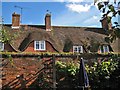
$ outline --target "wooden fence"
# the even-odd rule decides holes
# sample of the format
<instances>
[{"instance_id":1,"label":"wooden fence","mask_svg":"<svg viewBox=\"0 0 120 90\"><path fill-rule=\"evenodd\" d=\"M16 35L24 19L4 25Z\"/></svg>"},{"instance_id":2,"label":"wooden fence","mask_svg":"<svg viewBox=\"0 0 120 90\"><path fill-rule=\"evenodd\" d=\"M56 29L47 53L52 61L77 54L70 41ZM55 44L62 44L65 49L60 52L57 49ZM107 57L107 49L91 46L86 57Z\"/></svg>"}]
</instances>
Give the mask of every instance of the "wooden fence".
<instances>
[{"instance_id":1,"label":"wooden fence","mask_svg":"<svg viewBox=\"0 0 120 90\"><path fill-rule=\"evenodd\" d=\"M13 80L2 87L3 90L9 88L14 89L18 88L21 89L26 88L30 88L28 87L34 79L35 80L36 80L43 77L41 77L41 73L43 75L48 75L46 76L50 79L46 82L49 82L51 87L50 88L54 90L56 90L57 86L56 88L56 70L55 63L58 58L80 58L82 57L88 59L97 58L102 57L100 58L104 58L108 57L107 58L111 56L111 53L110 55L108 54L109 55L94 54L78 54L80 55L74 54L69 55L65 54L60 54L46 55L48 54L40 55L36 55L28 54L30 55L26 54L28 55L24 54L11 54L12 59L13 58L28 57L38 57L40 58L43 65L43 68L42 68L38 71L31 77L31 75L29 75L25 77L24 76L23 74L22 74L18 76ZM40 81L42 82L38 81L37 83L39 87L40 86L45 82ZM2 58L8 58L6 54L1 55L4 57Z\"/></svg>"}]
</instances>

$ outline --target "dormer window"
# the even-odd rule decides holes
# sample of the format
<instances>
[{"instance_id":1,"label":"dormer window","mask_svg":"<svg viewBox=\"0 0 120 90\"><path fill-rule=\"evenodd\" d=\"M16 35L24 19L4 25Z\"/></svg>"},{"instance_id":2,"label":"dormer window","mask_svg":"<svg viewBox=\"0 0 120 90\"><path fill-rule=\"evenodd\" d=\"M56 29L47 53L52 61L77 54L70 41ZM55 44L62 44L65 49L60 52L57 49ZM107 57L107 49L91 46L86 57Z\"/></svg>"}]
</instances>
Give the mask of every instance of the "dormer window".
<instances>
[{"instance_id":1,"label":"dormer window","mask_svg":"<svg viewBox=\"0 0 120 90\"><path fill-rule=\"evenodd\" d=\"M109 46L107 45L102 45L104 46L100 46L100 53L108 53L109 51Z\"/></svg>"},{"instance_id":2,"label":"dormer window","mask_svg":"<svg viewBox=\"0 0 120 90\"><path fill-rule=\"evenodd\" d=\"M76 53L83 53L83 46L73 46L73 52Z\"/></svg>"},{"instance_id":3,"label":"dormer window","mask_svg":"<svg viewBox=\"0 0 120 90\"><path fill-rule=\"evenodd\" d=\"M4 49L4 43L0 42L0 51L3 51Z\"/></svg>"},{"instance_id":4,"label":"dormer window","mask_svg":"<svg viewBox=\"0 0 120 90\"><path fill-rule=\"evenodd\" d=\"M45 41L34 41L34 50L46 50L46 48Z\"/></svg>"},{"instance_id":5,"label":"dormer window","mask_svg":"<svg viewBox=\"0 0 120 90\"><path fill-rule=\"evenodd\" d=\"M19 26L11 26L12 29L19 29L21 27Z\"/></svg>"}]
</instances>

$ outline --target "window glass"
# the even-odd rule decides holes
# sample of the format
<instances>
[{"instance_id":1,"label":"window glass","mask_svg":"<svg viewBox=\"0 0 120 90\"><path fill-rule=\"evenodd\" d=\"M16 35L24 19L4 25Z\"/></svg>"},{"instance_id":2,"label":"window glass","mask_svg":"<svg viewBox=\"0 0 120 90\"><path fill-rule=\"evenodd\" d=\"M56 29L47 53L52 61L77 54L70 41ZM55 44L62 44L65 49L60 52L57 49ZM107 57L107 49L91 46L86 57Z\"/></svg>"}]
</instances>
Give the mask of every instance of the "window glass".
<instances>
[{"instance_id":1,"label":"window glass","mask_svg":"<svg viewBox=\"0 0 120 90\"><path fill-rule=\"evenodd\" d=\"M104 46L104 52L109 52L109 47L108 46Z\"/></svg>"},{"instance_id":2,"label":"window glass","mask_svg":"<svg viewBox=\"0 0 120 90\"><path fill-rule=\"evenodd\" d=\"M108 45L104 45L100 47L100 51L101 53L105 53L109 52L109 46Z\"/></svg>"},{"instance_id":3,"label":"window glass","mask_svg":"<svg viewBox=\"0 0 120 90\"><path fill-rule=\"evenodd\" d=\"M74 50L74 52L77 52L77 47L75 47Z\"/></svg>"},{"instance_id":4,"label":"window glass","mask_svg":"<svg viewBox=\"0 0 120 90\"><path fill-rule=\"evenodd\" d=\"M81 46L73 46L73 52L82 53L83 53L83 47Z\"/></svg>"},{"instance_id":5,"label":"window glass","mask_svg":"<svg viewBox=\"0 0 120 90\"><path fill-rule=\"evenodd\" d=\"M104 53L104 50L102 45L100 48L101 53Z\"/></svg>"},{"instance_id":6,"label":"window glass","mask_svg":"<svg viewBox=\"0 0 120 90\"><path fill-rule=\"evenodd\" d=\"M45 49L45 46L44 41L41 41L40 44L41 48L40 46L41 49Z\"/></svg>"},{"instance_id":7,"label":"window glass","mask_svg":"<svg viewBox=\"0 0 120 90\"><path fill-rule=\"evenodd\" d=\"M36 49L39 49L40 45L39 47L39 41L36 41Z\"/></svg>"},{"instance_id":8,"label":"window glass","mask_svg":"<svg viewBox=\"0 0 120 90\"><path fill-rule=\"evenodd\" d=\"M35 41L34 44L35 47L33 48L36 50L45 50L45 41Z\"/></svg>"}]
</instances>

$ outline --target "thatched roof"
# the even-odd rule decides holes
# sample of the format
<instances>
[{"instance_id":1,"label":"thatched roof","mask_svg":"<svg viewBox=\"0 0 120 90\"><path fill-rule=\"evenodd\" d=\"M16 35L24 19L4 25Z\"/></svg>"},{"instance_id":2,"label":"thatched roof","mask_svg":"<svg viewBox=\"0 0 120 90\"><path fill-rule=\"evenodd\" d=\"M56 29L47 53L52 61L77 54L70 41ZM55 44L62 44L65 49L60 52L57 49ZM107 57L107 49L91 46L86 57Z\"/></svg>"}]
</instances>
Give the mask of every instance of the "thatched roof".
<instances>
[{"instance_id":1,"label":"thatched roof","mask_svg":"<svg viewBox=\"0 0 120 90\"><path fill-rule=\"evenodd\" d=\"M35 40L45 40L51 43L55 49L59 51L60 52L62 52L64 48L66 43L71 43L73 45L81 45L88 44L90 45L92 41L93 41L103 44L109 44L107 43L106 43L104 39L106 35L104 30L101 28L93 28L81 27L77 27L61 26L52 26L52 31L45 31L45 26L41 25L22 25L20 30L11 30L11 25L4 25L6 29L11 31L11 35L12 34L16 32L19 34L18 37L16 37L13 41L12 46L18 50L23 51L26 49L29 44L30 43Z\"/></svg>"}]
</instances>

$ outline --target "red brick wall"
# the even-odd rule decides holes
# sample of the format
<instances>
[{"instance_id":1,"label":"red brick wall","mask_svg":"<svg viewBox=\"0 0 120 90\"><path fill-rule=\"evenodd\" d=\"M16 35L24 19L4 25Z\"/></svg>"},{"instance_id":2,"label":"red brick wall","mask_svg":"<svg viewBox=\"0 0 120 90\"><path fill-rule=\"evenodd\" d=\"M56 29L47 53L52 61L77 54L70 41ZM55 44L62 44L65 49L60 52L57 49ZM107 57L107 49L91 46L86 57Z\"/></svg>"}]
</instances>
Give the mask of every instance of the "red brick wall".
<instances>
[{"instance_id":1,"label":"red brick wall","mask_svg":"<svg viewBox=\"0 0 120 90\"><path fill-rule=\"evenodd\" d=\"M51 28L51 15L49 14L47 14L45 18L45 22L46 30L50 30Z\"/></svg>"},{"instance_id":2,"label":"red brick wall","mask_svg":"<svg viewBox=\"0 0 120 90\"><path fill-rule=\"evenodd\" d=\"M31 42L25 50L25 52L34 52L34 42Z\"/></svg>"},{"instance_id":3,"label":"red brick wall","mask_svg":"<svg viewBox=\"0 0 120 90\"><path fill-rule=\"evenodd\" d=\"M16 52L9 44L5 44L4 47L4 51L15 52Z\"/></svg>"},{"instance_id":4,"label":"red brick wall","mask_svg":"<svg viewBox=\"0 0 120 90\"><path fill-rule=\"evenodd\" d=\"M102 28L104 29L108 29L108 25L107 18L105 18L101 21L102 23Z\"/></svg>"},{"instance_id":5,"label":"red brick wall","mask_svg":"<svg viewBox=\"0 0 120 90\"><path fill-rule=\"evenodd\" d=\"M15 13L13 13L12 16L12 26L19 26L20 24L20 15Z\"/></svg>"},{"instance_id":6,"label":"red brick wall","mask_svg":"<svg viewBox=\"0 0 120 90\"><path fill-rule=\"evenodd\" d=\"M35 41L31 42L25 50L24 52L56 52L57 51L53 48L52 44L50 44L47 40L46 43L46 50L44 51L37 50L37 51L34 50L34 42Z\"/></svg>"}]
</instances>

